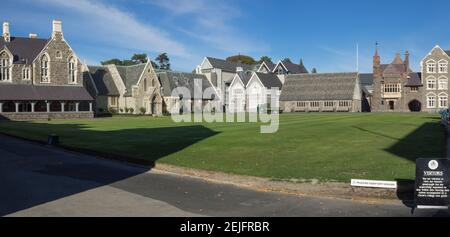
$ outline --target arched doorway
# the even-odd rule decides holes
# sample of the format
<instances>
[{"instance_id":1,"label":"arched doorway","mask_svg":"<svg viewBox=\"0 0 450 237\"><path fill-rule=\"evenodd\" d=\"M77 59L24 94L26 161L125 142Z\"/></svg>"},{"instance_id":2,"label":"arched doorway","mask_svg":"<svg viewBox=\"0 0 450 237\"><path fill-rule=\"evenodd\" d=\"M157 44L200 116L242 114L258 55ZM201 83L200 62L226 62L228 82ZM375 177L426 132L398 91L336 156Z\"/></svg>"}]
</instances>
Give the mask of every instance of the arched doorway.
<instances>
[{"instance_id":1,"label":"arched doorway","mask_svg":"<svg viewBox=\"0 0 450 237\"><path fill-rule=\"evenodd\" d=\"M154 115L158 113L157 108L157 100L156 96L153 96L151 100L151 114Z\"/></svg>"},{"instance_id":2,"label":"arched doorway","mask_svg":"<svg viewBox=\"0 0 450 237\"><path fill-rule=\"evenodd\" d=\"M421 107L422 105L420 101L416 100L412 100L408 105L409 106L409 110L412 112L421 112Z\"/></svg>"}]
</instances>

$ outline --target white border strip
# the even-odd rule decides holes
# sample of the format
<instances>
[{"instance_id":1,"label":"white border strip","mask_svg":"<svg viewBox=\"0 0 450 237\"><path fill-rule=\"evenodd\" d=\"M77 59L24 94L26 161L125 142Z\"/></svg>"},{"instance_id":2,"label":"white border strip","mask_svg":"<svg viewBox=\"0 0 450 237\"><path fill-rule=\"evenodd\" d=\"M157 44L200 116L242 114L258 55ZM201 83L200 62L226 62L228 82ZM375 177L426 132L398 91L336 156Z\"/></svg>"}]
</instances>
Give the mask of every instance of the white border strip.
<instances>
[{"instance_id":1,"label":"white border strip","mask_svg":"<svg viewBox=\"0 0 450 237\"><path fill-rule=\"evenodd\" d=\"M351 182L351 186L359 187L378 188L393 189L397 189L397 182L393 181L386 181L368 180L352 179Z\"/></svg>"}]
</instances>

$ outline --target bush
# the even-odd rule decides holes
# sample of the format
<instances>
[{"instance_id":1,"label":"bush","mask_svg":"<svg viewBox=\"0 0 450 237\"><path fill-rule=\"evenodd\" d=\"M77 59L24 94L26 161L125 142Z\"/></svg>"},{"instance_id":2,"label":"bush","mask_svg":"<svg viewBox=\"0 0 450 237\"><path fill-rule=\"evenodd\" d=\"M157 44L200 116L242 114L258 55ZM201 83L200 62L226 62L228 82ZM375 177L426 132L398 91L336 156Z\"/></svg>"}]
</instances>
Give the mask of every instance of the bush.
<instances>
[{"instance_id":1,"label":"bush","mask_svg":"<svg viewBox=\"0 0 450 237\"><path fill-rule=\"evenodd\" d=\"M127 113L128 115L129 111L129 108L125 107L127 108L124 108L125 113Z\"/></svg>"},{"instance_id":2,"label":"bush","mask_svg":"<svg viewBox=\"0 0 450 237\"><path fill-rule=\"evenodd\" d=\"M132 115L134 113L134 109L133 108L129 108L129 111Z\"/></svg>"},{"instance_id":3,"label":"bush","mask_svg":"<svg viewBox=\"0 0 450 237\"><path fill-rule=\"evenodd\" d=\"M112 114L117 114L117 109L116 108L112 108L112 107L108 109L108 112Z\"/></svg>"},{"instance_id":4,"label":"bush","mask_svg":"<svg viewBox=\"0 0 450 237\"><path fill-rule=\"evenodd\" d=\"M100 114L103 113L104 113L104 109L103 108L99 108L98 110Z\"/></svg>"},{"instance_id":5,"label":"bush","mask_svg":"<svg viewBox=\"0 0 450 237\"><path fill-rule=\"evenodd\" d=\"M146 109L143 107L142 106L139 110L141 115L145 115L146 113Z\"/></svg>"},{"instance_id":6,"label":"bush","mask_svg":"<svg viewBox=\"0 0 450 237\"><path fill-rule=\"evenodd\" d=\"M125 111L121 108L119 109L120 113L123 113Z\"/></svg>"}]
</instances>

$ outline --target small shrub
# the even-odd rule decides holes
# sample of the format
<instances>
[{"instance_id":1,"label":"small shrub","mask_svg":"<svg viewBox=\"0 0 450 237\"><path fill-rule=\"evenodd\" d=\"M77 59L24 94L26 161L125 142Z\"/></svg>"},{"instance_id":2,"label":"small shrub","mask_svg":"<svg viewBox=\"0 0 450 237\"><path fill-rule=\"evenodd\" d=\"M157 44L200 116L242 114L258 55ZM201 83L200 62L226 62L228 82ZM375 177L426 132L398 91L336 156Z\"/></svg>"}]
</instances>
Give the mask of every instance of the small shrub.
<instances>
[{"instance_id":1,"label":"small shrub","mask_svg":"<svg viewBox=\"0 0 450 237\"><path fill-rule=\"evenodd\" d=\"M142 106L139 110L141 115L145 115L146 113L146 109L143 107Z\"/></svg>"},{"instance_id":2,"label":"small shrub","mask_svg":"<svg viewBox=\"0 0 450 237\"><path fill-rule=\"evenodd\" d=\"M129 111L132 115L134 113L134 109L133 108L129 108Z\"/></svg>"},{"instance_id":3,"label":"small shrub","mask_svg":"<svg viewBox=\"0 0 450 237\"><path fill-rule=\"evenodd\" d=\"M119 109L120 113L123 113L125 111L121 108Z\"/></svg>"},{"instance_id":4,"label":"small shrub","mask_svg":"<svg viewBox=\"0 0 450 237\"><path fill-rule=\"evenodd\" d=\"M99 113L104 113L104 109L102 108L100 108L98 109Z\"/></svg>"},{"instance_id":5,"label":"small shrub","mask_svg":"<svg viewBox=\"0 0 450 237\"><path fill-rule=\"evenodd\" d=\"M124 110L126 111L124 112L128 114L129 112L129 108L126 107Z\"/></svg>"},{"instance_id":6,"label":"small shrub","mask_svg":"<svg viewBox=\"0 0 450 237\"><path fill-rule=\"evenodd\" d=\"M112 114L116 114L117 112L116 108L111 108L113 107L109 108L108 112Z\"/></svg>"}]
</instances>

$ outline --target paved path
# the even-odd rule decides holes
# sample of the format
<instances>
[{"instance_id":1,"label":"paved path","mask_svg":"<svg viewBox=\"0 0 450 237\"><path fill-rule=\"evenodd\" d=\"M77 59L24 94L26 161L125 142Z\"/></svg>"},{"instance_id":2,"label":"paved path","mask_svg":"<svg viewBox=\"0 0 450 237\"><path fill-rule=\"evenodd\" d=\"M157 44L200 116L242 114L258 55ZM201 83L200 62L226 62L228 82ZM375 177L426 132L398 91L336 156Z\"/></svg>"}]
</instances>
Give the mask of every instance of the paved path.
<instances>
[{"instance_id":1,"label":"paved path","mask_svg":"<svg viewBox=\"0 0 450 237\"><path fill-rule=\"evenodd\" d=\"M410 209L402 205L374 205L350 201L295 196L276 193L264 193L228 185L209 183L200 179L175 176L148 170L144 168L96 158L36 144L0 135L0 216L195 216L261 216L265 217L276 216L411 216ZM415 216L426 216L447 215L449 212L425 211L416 211Z\"/></svg>"}]
</instances>

